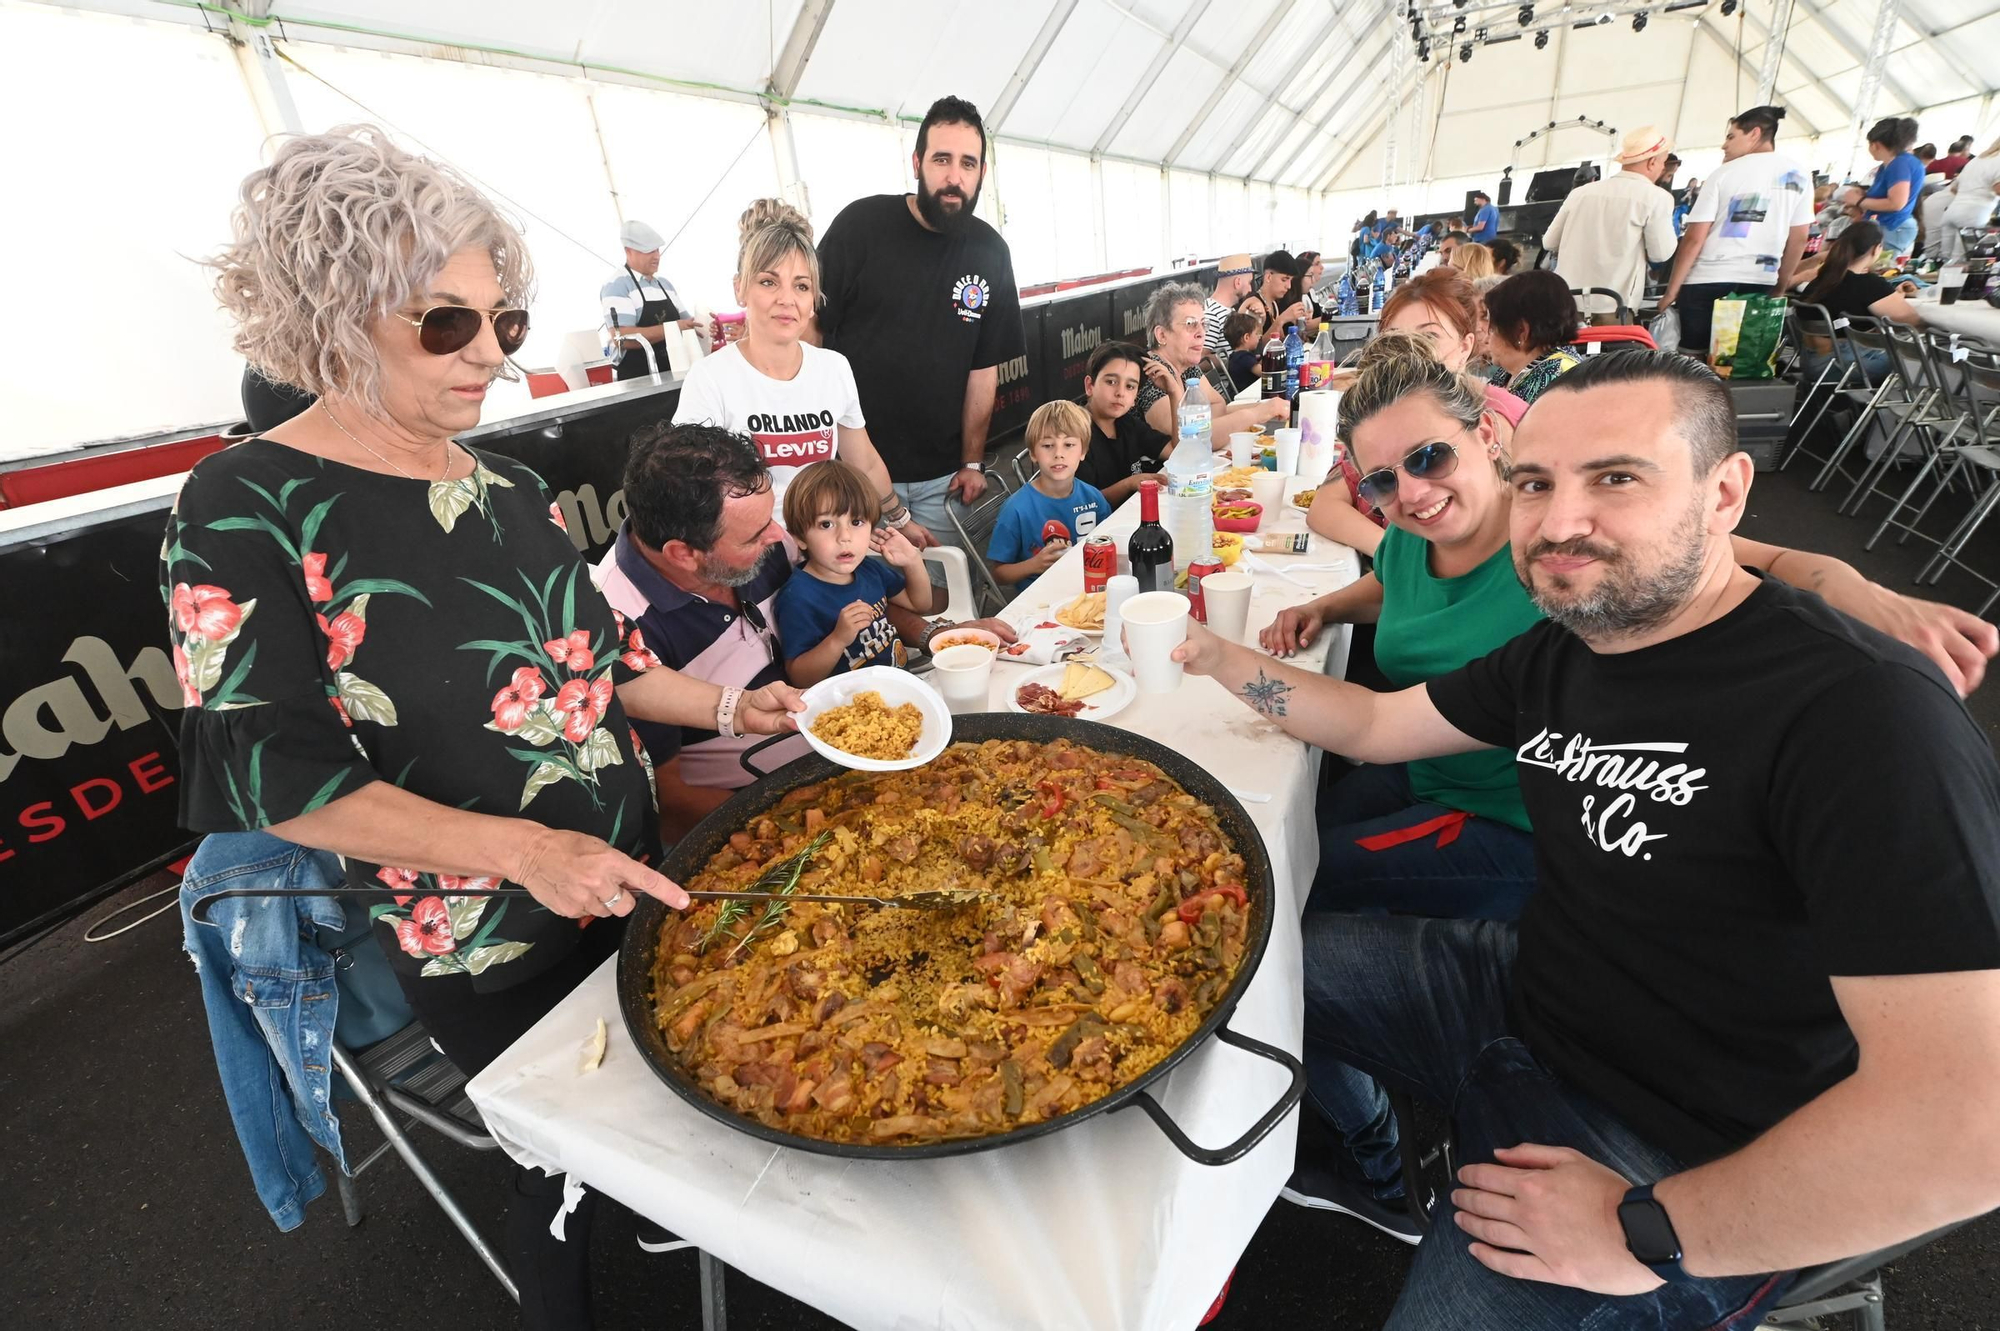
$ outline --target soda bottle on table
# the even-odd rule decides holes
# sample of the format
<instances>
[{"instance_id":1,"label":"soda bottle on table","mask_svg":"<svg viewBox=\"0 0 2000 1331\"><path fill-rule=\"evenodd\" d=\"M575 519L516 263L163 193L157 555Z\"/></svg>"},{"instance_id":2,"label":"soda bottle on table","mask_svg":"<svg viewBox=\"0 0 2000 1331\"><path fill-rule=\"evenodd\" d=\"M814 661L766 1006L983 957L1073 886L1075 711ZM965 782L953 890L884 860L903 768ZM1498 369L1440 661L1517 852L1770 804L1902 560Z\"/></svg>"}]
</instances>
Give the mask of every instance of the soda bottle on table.
<instances>
[{"instance_id":1,"label":"soda bottle on table","mask_svg":"<svg viewBox=\"0 0 2000 1331\"><path fill-rule=\"evenodd\" d=\"M1131 574L1137 579L1140 592L1172 590L1174 547L1172 537L1160 522L1161 481L1148 478L1140 483L1141 521L1129 540L1127 554Z\"/></svg>"},{"instance_id":2,"label":"soda bottle on table","mask_svg":"<svg viewBox=\"0 0 2000 1331\"><path fill-rule=\"evenodd\" d=\"M1300 371L1305 359L1305 347L1296 323L1287 323L1284 334L1285 362L1284 395L1288 400L1296 402L1300 387Z\"/></svg>"}]
</instances>

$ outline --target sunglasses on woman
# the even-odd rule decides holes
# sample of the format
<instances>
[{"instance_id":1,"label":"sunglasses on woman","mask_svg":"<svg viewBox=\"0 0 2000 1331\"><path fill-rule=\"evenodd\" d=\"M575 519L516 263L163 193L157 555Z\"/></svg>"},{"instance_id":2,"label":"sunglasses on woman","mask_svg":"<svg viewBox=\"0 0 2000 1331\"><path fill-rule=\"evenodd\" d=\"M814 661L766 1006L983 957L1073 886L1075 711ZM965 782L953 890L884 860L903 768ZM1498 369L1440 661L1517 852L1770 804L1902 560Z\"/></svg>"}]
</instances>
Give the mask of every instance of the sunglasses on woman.
<instances>
[{"instance_id":1,"label":"sunglasses on woman","mask_svg":"<svg viewBox=\"0 0 2000 1331\"><path fill-rule=\"evenodd\" d=\"M1417 446L1404 456L1400 465L1402 470L1415 479L1442 479L1454 473L1458 462L1458 453L1455 445L1441 440ZM1377 508L1382 508L1396 496L1398 487L1397 467L1391 466L1372 471L1360 477L1357 487L1360 499Z\"/></svg>"},{"instance_id":2,"label":"sunglasses on woman","mask_svg":"<svg viewBox=\"0 0 2000 1331\"><path fill-rule=\"evenodd\" d=\"M442 305L429 308L416 317L400 314L393 316L419 329L420 346L432 355L448 355L460 351L475 340L485 322L491 321L496 340L503 355L512 356L523 345L529 326L529 314L525 309L511 308L488 312L461 305Z\"/></svg>"}]
</instances>

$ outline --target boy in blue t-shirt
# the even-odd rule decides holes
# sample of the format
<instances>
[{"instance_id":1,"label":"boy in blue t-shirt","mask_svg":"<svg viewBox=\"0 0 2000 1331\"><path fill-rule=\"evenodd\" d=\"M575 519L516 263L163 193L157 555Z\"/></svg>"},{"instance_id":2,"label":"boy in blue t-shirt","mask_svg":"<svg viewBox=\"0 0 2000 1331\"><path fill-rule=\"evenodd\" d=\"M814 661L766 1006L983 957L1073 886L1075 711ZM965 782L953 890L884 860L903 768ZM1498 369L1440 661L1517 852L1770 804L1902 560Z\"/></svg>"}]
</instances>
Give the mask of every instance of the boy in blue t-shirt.
<instances>
[{"instance_id":1,"label":"boy in blue t-shirt","mask_svg":"<svg viewBox=\"0 0 2000 1331\"><path fill-rule=\"evenodd\" d=\"M1047 403L1033 413L1025 430L1029 453L1039 469L1030 484L1010 496L998 515L986 555L1000 581L1011 584L1025 583L1052 566L1071 545L1085 537L1114 510L1099 490L1075 477L1088 448L1092 430L1089 416L1079 404L1066 400Z\"/></svg>"},{"instance_id":2,"label":"boy in blue t-shirt","mask_svg":"<svg viewBox=\"0 0 2000 1331\"><path fill-rule=\"evenodd\" d=\"M803 468L788 487L783 500L784 523L805 552L805 562L777 594L778 637L787 655L787 680L798 688L810 687L835 674L871 665L906 665L905 649L885 610L889 602L921 615L930 610L933 592L919 552L893 527L882 534L881 559L868 558L880 505L868 481L857 470L836 460Z\"/></svg>"}]
</instances>

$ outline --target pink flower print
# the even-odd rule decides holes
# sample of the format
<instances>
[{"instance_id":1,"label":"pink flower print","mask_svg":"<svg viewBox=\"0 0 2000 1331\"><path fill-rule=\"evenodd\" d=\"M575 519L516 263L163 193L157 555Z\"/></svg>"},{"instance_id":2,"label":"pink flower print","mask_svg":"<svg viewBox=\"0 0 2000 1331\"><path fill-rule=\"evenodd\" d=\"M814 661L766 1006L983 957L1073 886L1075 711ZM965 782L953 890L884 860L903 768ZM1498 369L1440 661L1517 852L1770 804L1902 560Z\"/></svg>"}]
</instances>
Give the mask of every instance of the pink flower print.
<instances>
[{"instance_id":1,"label":"pink flower print","mask_svg":"<svg viewBox=\"0 0 2000 1331\"><path fill-rule=\"evenodd\" d=\"M497 726L505 732L515 731L525 723L534 706L544 693L547 684L537 668L521 667L516 670L509 684L495 694L491 707Z\"/></svg>"},{"instance_id":2,"label":"pink flower print","mask_svg":"<svg viewBox=\"0 0 2000 1331\"><path fill-rule=\"evenodd\" d=\"M351 729L353 725L352 719L348 712L343 699L336 694L329 696L328 701L340 718L344 726Z\"/></svg>"},{"instance_id":3,"label":"pink flower print","mask_svg":"<svg viewBox=\"0 0 2000 1331\"><path fill-rule=\"evenodd\" d=\"M555 662L576 671L587 671L595 665L595 657L590 647L590 635L588 630L578 629L563 638L548 641L542 644Z\"/></svg>"},{"instance_id":4,"label":"pink flower print","mask_svg":"<svg viewBox=\"0 0 2000 1331\"><path fill-rule=\"evenodd\" d=\"M581 743L589 737L609 700L611 689L608 679L593 683L582 680L571 680L562 686L553 700L553 708L564 717L563 735L572 743Z\"/></svg>"},{"instance_id":5,"label":"pink flower print","mask_svg":"<svg viewBox=\"0 0 2000 1331\"><path fill-rule=\"evenodd\" d=\"M448 910L441 897L431 896L417 901L410 919L397 921L395 926L398 943L408 955L419 957L452 952L456 947Z\"/></svg>"},{"instance_id":6,"label":"pink flower print","mask_svg":"<svg viewBox=\"0 0 2000 1331\"><path fill-rule=\"evenodd\" d=\"M620 660L629 668L635 671L643 671L658 667L662 664L659 658L645 643L642 632L635 627L626 638L627 650L621 654Z\"/></svg>"},{"instance_id":7,"label":"pink flower print","mask_svg":"<svg viewBox=\"0 0 2000 1331\"><path fill-rule=\"evenodd\" d=\"M404 889L413 889L417 887L419 875L416 871L401 868L383 867L378 870L376 877L393 892L399 892ZM410 894L406 892L394 896L395 905L402 906L410 901Z\"/></svg>"},{"instance_id":8,"label":"pink flower print","mask_svg":"<svg viewBox=\"0 0 2000 1331\"><path fill-rule=\"evenodd\" d=\"M607 710L615 688L608 677L600 677L590 683L589 690L590 706L600 716Z\"/></svg>"},{"instance_id":9,"label":"pink flower print","mask_svg":"<svg viewBox=\"0 0 2000 1331\"><path fill-rule=\"evenodd\" d=\"M438 874L436 880L442 892L446 895L461 895L469 891L485 891L499 888L501 879L491 876L463 877L445 874Z\"/></svg>"},{"instance_id":10,"label":"pink flower print","mask_svg":"<svg viewBox=\"0 0 2000 1331\"><path fill-rule=\"evenodd\" d=\"M330 670L339 671L352 660L358 647L365 638L366 625L364 620L350 611L342 611L330 623L323 614L315 614L319 626L328 639L327 663Z\"/></svg>"},{"instance_id":11,"label":"pink flower print","mask_svg":"<svg viewBox=\"0 0 2000 1331\"><path fill-rule=\"evenodd\" d=\"M235 603L226 590L217 586L178 584L173 590L171 601L176 625L183 635L210 641L219 641L234 632L243 619L243 609Z\"/></svg>"},{"instance_id":12,"label":"pink flower print","mask_svg":"<svg viewBox=\"0 0 2000 1331\"><path fill-rule=\"evenodd\" d=\"M569 742L580 744L587 740L596 726L600 714L588 707L571 712L566 716L563 731L564 736Z\"/></svg>"},{"instance_id":13,"label":"pink flower print","mask_svg":"<svg viewBox=\"0 0 2000 1331\"><path fill-rule=\"evenodd\" d=\"M202 700L199 692L194 685L191 673L191 664L185 652L179 644L173 644L172 649L172 658L175 671L183 691L184 705L192 707L200 706Z\"/></svg>"},{"instance_id":14,"label":"pink flower print","mask_svg":"<svg viewBox=\"0 0 2000 1331\"><path fill-rule=\"evenodd\" d=\"M327 558L324 553L306 553L302 560L302 568L309 599L315 603L329 601L333 594L332 584L325 574Z\"/></svg>"},{"instance_id":15,"label":"pink flower print","mask_svg":"<svg viewBox=\"0 0 2000 1331\"><path fill-rule=\"evenodd\" d=\"M549 515L553 523L567 534L567 523L558 503L551 502L549 509Z\"/></svg>"}]
</instances>

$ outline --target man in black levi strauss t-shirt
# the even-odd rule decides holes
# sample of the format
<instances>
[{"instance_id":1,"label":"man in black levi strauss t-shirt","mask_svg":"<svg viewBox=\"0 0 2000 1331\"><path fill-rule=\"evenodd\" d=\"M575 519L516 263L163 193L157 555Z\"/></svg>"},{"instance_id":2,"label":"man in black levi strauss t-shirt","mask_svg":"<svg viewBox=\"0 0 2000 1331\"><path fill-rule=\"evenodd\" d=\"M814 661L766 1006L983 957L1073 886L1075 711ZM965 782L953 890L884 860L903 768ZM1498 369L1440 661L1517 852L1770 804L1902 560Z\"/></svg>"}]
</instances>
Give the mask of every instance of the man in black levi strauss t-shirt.
<instances>
[{"instance_id":1,"label":"man in black levi strauss t-shirt","mask_svg":"<svg viewBox=\"0 0 2000 1331\"><path fill-rule=\"evenodd\" d=\"M1721 381L1671 352L1595 357L1555 382L1524 419L1513 440L1511 542L1518 574L1548 620L1457 672L1387 695L1295 670L1195 628L1177 654L1304 740L1376 764L1505 745L1514 750L1537 849L1538 885L1518 923L1308 914L1304 938L1306 1054L1419 1091L1450 1107L1465 1166L1421 1244L1390 1327L1668 1328L1753 1325L1799 1268L1880 1249L2000 1206L2000 771L1988 742L1930 660L1798 591L1735 565L1726 537L1742 516L1753 476Z\"/></svg>"},{"instance_id":2,"label":"man in black levi strauss t-shirt","mask_svg":"<svg viewBox=\"0 0 2000 1331\"><path fill-rule=\"evenodd\" d=\"M938 540L959 544L947 514L949 500L974 504L985 490L984 454L1002 368L1015 361L1025 370L1026 345L1010 251L997 231L974 214L983 182L988 145L979 112L970 102L948 96L933 103L920 125L912 161L917 193L873 196L851 202L831 222L818 246L823 297L817 326L824 345L843 354L851 364L869 431L899 494L915 516Z\"/></svg>"}]
</instances>

